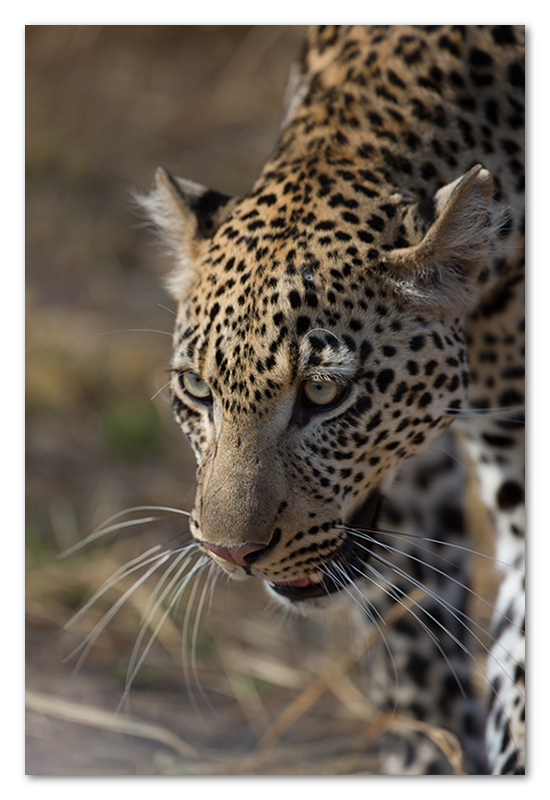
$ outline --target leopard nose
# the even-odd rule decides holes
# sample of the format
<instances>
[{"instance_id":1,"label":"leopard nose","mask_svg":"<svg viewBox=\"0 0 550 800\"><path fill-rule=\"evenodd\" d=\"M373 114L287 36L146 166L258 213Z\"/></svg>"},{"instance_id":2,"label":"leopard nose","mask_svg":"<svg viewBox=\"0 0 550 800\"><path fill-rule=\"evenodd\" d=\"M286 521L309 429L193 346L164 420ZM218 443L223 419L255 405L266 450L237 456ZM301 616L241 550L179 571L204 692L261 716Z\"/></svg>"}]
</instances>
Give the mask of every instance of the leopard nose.
<instances>
[{"instance_id":1,"label":"leopard nose","mask_svg":"<svg viewBox=\"0 0 550 800\"><path fill-rule=\"evenodd\" d=\"M254 562L259 555L259 551L266 549L266 544L249 543L239 546L228 548L202 541L201 543L204 548L223 559L231 563L242 566L247 566ZM256 552L256 556L252 555Z\"/></svg>"}]
</instances>

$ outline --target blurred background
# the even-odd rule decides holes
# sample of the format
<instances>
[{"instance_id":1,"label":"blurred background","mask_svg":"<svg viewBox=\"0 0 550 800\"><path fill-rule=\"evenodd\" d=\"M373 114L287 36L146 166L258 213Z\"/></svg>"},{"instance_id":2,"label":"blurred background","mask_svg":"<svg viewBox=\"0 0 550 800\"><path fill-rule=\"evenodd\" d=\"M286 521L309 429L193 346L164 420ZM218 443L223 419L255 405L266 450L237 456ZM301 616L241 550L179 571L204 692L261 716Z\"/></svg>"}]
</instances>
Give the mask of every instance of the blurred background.
<instances>
[{"instance_id":1,"label":"blurred background","mask_svg":"<svg viewBox=\"0 0 550 800\"><path fill-rule=\"evenodd\" d=\"M145 586L135 593L111 620L75 674L78 656L65 660L133 581L121 581L67 631L62 627L118 567L156 544L172 543L186 529L181 517L159 512L157 521L122 530L62 559L58 556L111 516L133 506L153 505L190 509L194 482L194 458L172 417L165 390L174 305L162 290L161 277L167 267L150 231L143 228L132 204L131 190L148 191L157 165L231 195L247 191L275 143L288 69L299 48L304 28L294 26L26 26L26 174L27 602L27 773L41 775L214 774L330 774L377 771L367 751L369 712L346 672L337 693L311 690L320 673L352 644L346 621L327 635L317 623L281 618L254 583L228 584L220 579L196 629L191 622L184 647L194 654L193 674L184 679L180 637L190 588L173 620L167 620L137 675L124 709L114 715L124 692L125 675L149 596Z\"/></svg>"},{"instance_id":2,"label":"blurred background","mask_svg":"<svg viewBox=\"0 0 550 800\"><path fill-rule=\"evenodd\" d=\"M286 622L268 608L261 587L217 584L208 619L201 620L196 641L185 644L196 653L196 674L184 680L180 637L183 613L166 623L137 676L128 702L114 718L148 593L136 593L115 616L76 673L72 674L78 657L64 661L132 582L121 582L66 633L61 628L118 567L155 544L171 542L187 528L178 516L160 513L158 522L125 530L61 560L57 556L112 515L132 506L157 505L189 509L193 498L194 458L172 417L165 390L174 304L162 289L163 258L150 231L143 228L132 204L131 190L148 191L158 164L178 174L234 195L248 190L275 142L288 69L297 52L303 29L290 26L31 26L26 28L26 106L27 418L27 734L26 767L29 774L120 774L323 771L323 764L306 743L322 739L318 714L292 737L306 748L298 760L288 745L257 764L240 765L264 731L314 674L316 629ZM120 721L134 727L131 734L112 730ZM305 637L313 640L310 647L299 646ZM195 748L191 756L180 740Z\"/></svg>"}]
</instances>

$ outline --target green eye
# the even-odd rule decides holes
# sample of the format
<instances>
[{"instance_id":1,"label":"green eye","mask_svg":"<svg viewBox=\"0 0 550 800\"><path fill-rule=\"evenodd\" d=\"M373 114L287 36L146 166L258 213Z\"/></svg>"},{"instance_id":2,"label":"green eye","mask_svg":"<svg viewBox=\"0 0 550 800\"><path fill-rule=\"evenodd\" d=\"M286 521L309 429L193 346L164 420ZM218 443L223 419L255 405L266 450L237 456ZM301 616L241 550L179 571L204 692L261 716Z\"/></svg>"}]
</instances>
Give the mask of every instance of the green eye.
<instances>
[{"instance_id":1,"label":"green eye","mask_svg":"<svg viewBox=\"0 0 550 800\"><path fill-rule=\"evenodd\" d=\"M324 380L314 381L316 380L308 380L303 385L303 394L308 403L314 406L325 407L330 406L338 401L346 389L339 384L332 381Z\"/></svg>"},{"instance_id":2,"label":"green eye","mask_svg":"<svg viewBox=\"0 0 550 800\"><path fill-rule=\"evenodd\" d=\"M203 379L197 374L190 372L185 372L179 374L179 380L183 390L196 399L205 400L211 398L211 390Z\"/></svg>"}]
</instances>

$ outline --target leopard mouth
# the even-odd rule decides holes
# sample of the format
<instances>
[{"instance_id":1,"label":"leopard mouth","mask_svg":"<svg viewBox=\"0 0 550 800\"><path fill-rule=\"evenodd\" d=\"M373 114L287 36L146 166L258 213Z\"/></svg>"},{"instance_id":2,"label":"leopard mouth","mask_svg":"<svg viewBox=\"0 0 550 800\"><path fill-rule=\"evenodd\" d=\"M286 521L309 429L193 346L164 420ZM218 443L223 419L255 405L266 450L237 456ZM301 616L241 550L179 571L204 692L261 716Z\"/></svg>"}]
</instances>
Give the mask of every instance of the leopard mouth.
<instances>
[{"instance_id":1,"label":"leopard mouth","mask_svg":"<svg viewBox=\"0 0 550 800\"><path fill-rule=\"evenodd\" d=\"M339 579L335 580L325 573L320 581L312 581L307 577L285 582L268 582L269 587L279 595L293 602L299 602L314 598L326 596L340 592L360 576L367 557L365 551L350 529L347 536L338 549L333 552L326 563L335 567L332 571L337 573ZM379 491L375 490L370 493L365 502L352 516L345 526L351 529L358 526L375 527L376 519L379 510L381 497Z\"/></svg>"},{"instance_id":2,"label":"leopard mouth","mask_svg":"<svg viewBox=\"0 0 550 800\"><path fill-rule=\"evenodd\" d=\"M269 587L279 595L295 602L303 601L312 598L325 596L338 591L342 588L337 586L331 581L324 581L321 583L312 583L306 578L307 584L303 586L292 586L293 582L283 583L268 583Z\"/></svg>"}]
</instances>

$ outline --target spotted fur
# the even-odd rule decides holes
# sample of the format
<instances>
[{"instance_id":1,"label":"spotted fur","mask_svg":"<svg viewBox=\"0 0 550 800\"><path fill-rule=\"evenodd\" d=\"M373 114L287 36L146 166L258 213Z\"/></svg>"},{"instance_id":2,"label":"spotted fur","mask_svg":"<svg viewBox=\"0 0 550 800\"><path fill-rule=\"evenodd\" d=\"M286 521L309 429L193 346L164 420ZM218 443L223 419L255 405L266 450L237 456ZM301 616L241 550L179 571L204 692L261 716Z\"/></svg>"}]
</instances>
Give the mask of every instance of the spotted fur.
<instances>
[{"instance_id":1,"label":"spotted fur","mask_svg":"<svg viewBox=\"0 0 550 800\"><path fill-rule=\"evenodd\" d=\"M279 142L248 195L234 199L159 170L146 208L174 252L176 264L167 286L179 304L174 337L171 392L175 416L194 448L198 463L196 496L190 528L199 545L234 578L260 577L273 595L303 612L351 597L374 625L380 607L420 584L428 591L420 612L390 632L379 665L373 655L370 691L381 705L454 731L463 744L468 771L524 772L523 507L524 249L524 29L520 26L324 26L309 30L301 58L293 70ZM468 567L463 548L462 477L447 429L453 420L468 448L494 525L502 579L488 664L487 754L479 744L482 714L469 684L471 630L463 618ZM440 759L417 739L392 750L388 772L445 772ZM390 649L400 674L397 687L388 685ZM420 551L412 535L426 539Z\"/></svg>"}]
</instances>

